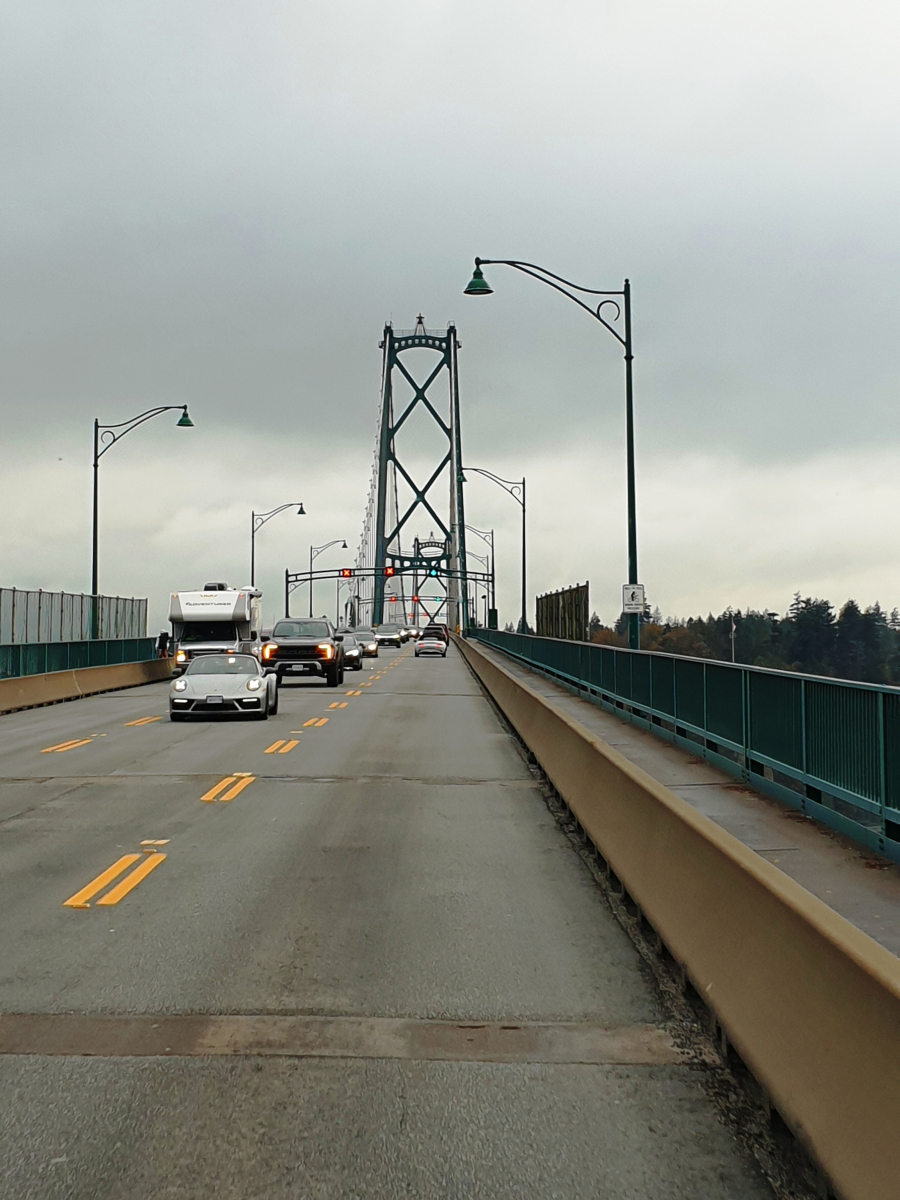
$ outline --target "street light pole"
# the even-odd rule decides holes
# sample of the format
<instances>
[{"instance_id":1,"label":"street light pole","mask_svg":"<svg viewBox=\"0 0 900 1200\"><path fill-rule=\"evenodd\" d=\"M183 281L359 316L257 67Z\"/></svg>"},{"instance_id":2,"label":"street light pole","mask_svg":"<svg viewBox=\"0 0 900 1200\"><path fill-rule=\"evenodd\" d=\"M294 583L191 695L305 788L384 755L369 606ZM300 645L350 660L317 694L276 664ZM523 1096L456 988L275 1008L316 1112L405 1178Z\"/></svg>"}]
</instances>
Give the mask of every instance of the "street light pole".
<instances>
[{"instance_id":1,"label":"street light pole","mask_svg":"<svg viewBox=\"0 0 900 1200\"><path fill-rule=\"evenodd\" d=\"M345 539L334 539L318 547L310 546L309 567L309 618L313 617L313 579L312 572L314 559L331 546L341 543L343 549L347 549L347 544Z\"/></svg>"},{"instance_id":2,"label":"street light pole","mask_svg":"<svg viewBox=\"0 0 900 1200\"><path fill-rule=\"evenodd\" d=\"M484 469L466 467L462 468L463 483L465 471L471 471L485 476L500 486L520 504L522 511L522 530L521 543L522 547L521 570L521 632L527 631L527 621L526 552L526 482L525 477L520 481L509 481L497 476L493 473ZM492 545L492 581L493 579L493 543Z\"/></svg>"},{"instance_id":3,"label":"street light pole","mask_svg":"<svg viewBox=\"0 0 900 1200\"><path fill-rule=\"evenodd\" d=\"M474 533L478 536L490 546L491 553L490 562L490 598L489 607L496 610L495 583L495 561L494 538L494 530L486 531L479 530L474 527L467 525L466 529L470 532Z\"/></svg>"},{"instance_id":4,"label":"street light pole","mask_svg":"<svg viewBox=\"0 0 900 1200\"><path fill-rule=\"evenodd\" d=\"M532 277L558 291L581 307L612 334L624 349L626 398L626 437L628 536L628 584L639 583L637 556L636 497L634 450L633 389L632 365L633 361L630 281L626 279L622 290L610 291L586 288L575 284L535 264L514 260L489 260L476 257L473 277L463 293L467 295L490 295L493 290L486 281L481 270L482 265L506 265ZM630 613L628 619L630 649L640 649L640 614ZM570 288L584 296L603 297L594 307L573 294ZM622 333L609 321L603 311L609 305L614 312L610 314L612 322L623 321ZM616 298L621 296L621 306Z\"/></svg>"},{"instance_id":5,"label":"street light pole","mask_svg":"<svg viewBox=\"0 0 900 1200\"><path fill-rule=\"evenodd\" d=\"M258 514L253 510L251 514L251 576L250 580L251 586L255 586L255 538L257 530L270 519L289 508L297 507L297 516L306 515L302 502L289 502L278 507L270 512Z\"/></svg>"},{"instance_id":6,"label":"street light pole","mask_svg":"<svg viewBox=\"0 0 900 1200\"><path fill-rule=\"evenodd\" d=\"M93 429L93 485L92 508L92 558L91 581L92 611L92 638L99 638L99 613L97 598L99 594L98 557L99 533L99 462L101 457L119 440L138 426L167 411L181 411L182 415L176 423L176 427L194 427L189 415L187 405L164 405L150 409L125 422L103 426L95 417Z\"/></svg>"}]
</instances>

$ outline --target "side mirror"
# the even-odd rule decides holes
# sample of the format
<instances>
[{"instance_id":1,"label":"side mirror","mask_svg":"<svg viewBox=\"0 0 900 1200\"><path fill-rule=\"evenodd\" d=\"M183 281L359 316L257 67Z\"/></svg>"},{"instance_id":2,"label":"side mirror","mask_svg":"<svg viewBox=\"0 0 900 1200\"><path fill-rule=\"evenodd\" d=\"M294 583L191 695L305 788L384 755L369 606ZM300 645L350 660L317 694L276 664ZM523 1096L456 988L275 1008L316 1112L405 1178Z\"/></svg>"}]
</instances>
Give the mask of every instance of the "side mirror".
<instances>
[{"instance_id":1,"label":"side mirror","mask_svg":"<svg viewBox=\"0 0 900 1200\"><path fill-rule=\"evenodd\" d=\"M262 635L261 639L260 639L262 643L266 643L270 641L271 640L269 636L267 635ZM255 633L253 636L255 637Z\"/></svg>"},{"instance_id":2,"label":"side mirror","mask_svg":"<svg viewBox=\"0 0 900 1200\"><path fill-rule=\"evenodd\" d=\"M338 642L343 642L344 640L344 635L340 634L336 634L334 639Z\"/></svg>"},{"instance_id":3,"label":"side mirror","mask_svg":"<svg viewBox=\"0 0 900 1200\"><path fill-rule=\"evenodd\" d=\"M258 639L258 633L255 631L251 631L250 637L252 642Z\"/></svg>"}]
</instances>

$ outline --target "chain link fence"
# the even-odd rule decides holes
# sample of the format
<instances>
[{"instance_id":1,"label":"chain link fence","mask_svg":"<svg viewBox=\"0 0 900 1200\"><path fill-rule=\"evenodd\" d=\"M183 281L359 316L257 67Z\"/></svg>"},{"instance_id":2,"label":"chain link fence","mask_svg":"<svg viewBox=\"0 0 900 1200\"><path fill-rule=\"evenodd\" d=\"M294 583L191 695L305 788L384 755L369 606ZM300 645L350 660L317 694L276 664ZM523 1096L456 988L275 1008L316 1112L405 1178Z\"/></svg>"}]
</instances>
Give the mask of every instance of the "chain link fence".
<instances>
[{"instance_id":1,"label":"chain link fence","mask_svg":"<svg viewBox=\"0 0 900 1200\"><path fill-rule=\"evenodd\" d=\"M0 646L89 641L92 637L93 613L97 614L97 638L101 640L137 639L146 637L148 600L144 599L86 595L4 588L0 588Z\"/></svg>"}]
</instances>

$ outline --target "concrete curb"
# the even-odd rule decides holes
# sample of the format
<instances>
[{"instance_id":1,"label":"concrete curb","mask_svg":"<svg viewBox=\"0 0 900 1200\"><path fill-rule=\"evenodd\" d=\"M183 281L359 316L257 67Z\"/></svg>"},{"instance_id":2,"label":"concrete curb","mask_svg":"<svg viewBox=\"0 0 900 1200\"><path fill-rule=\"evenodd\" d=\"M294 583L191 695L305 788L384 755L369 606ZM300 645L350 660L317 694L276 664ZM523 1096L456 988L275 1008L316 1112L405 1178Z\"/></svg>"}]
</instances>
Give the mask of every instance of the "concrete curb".
<instances>
[{"instance_id":1,"label":"concrete curb","mask_svg":"<svg viewBox=\"0 0 900 1200\"><path fill-rule=\"evenodd\" d=\"M607 861L717 1016L733 1044L796 1135L813 1154L845 1200L900 1197L894 1142L900 1096L900 960L616 751L468 641L455 640L461 652Z\"/></svg>"},{"instance_id":2,"label":"concrete curb","mask_svg":"<svg viewBox=\"0 0 900 1200\"><path fill-rule=\"evenodd\" d=\"M10 679L0 680L0 714L64 701L102 692L138 686L146 683L171 678L173 661L155 659L142 662L62 671Z\"/></svg>"}]
</instances>

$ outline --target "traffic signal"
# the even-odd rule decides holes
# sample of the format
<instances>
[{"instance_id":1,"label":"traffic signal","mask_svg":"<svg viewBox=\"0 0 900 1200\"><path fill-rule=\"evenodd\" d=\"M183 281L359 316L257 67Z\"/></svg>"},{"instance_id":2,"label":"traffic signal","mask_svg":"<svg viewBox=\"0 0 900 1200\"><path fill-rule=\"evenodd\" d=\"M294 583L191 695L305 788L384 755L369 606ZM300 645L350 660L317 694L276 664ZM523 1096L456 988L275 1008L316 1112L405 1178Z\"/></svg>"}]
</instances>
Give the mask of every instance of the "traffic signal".
<instances>
[{"instance_id":1,"label":"traffic signal","mask_svg":"<svg viewBox=\"0 0 900 1200\"><path fill-rule=\"evenodd\" d=\"M395 570L393 566L387 566L385 569L385 576L392 576L395 574Z\"/></svg>"},{"instance_id":2,"label":"traffic signal","mask_svg":"<svg viewBox=\"0 0 900 1200\"><path fill-rule=\"evenodd\" d=\"M414 595L412 598L412 602L415 604L419 604L419 599L418 595Z\"/></svg>"},{"instance_id":3,"label":"traffic signal","mask_svg":"<svg viewBox=\"0 0 900 1200\"><path fill-rule=\"evenodd\" d=\"M392 603L396 603L397 599L397 597L395 596L391 596L390 598L390 602Z\"/></svg>"},{"instance_id":4,"label":"traffic signal","mask_svg":"<svg viewBox=\"0 0 900 1200\"><path fill-rule=\"evenodd\" d=\"M353 573L352 569L346 568L340 570L341 577L348 578L352 577Z\"/></svg>"},{"instance_id":5,"label":"traffic signal","mask_svg":"<svg viewBox=\"0 0 900 1200\"><path fill-rule=\"evenodd\" d=\"M432 577L436 577L438 573L436 569L433 568L429 570L429 575Z\"/></svg>"}]
</instances>

